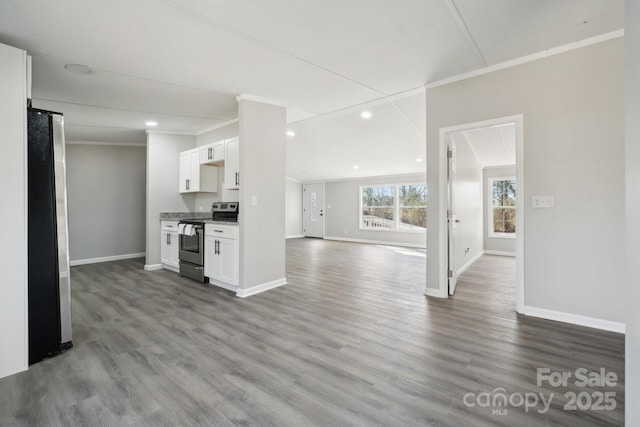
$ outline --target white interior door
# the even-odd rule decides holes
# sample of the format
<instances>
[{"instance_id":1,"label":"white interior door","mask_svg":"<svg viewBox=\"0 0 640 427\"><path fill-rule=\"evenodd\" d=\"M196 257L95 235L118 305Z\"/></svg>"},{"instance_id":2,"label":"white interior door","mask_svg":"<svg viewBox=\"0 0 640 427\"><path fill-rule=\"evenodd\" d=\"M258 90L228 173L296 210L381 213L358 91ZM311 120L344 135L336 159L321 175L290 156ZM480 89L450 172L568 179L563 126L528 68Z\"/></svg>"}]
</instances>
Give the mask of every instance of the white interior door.
<instances>
[{"instance_id":1,"label":"white interior door","mask_svg":"<svg viewBox=\"0 0 640 427\"><path fill-rule=\"evenodd\" d=\"M324 204L323 183L316 183L314 184L306 184L303 186L304 200L303 208L304 228L304 233L305 237L324 238Z\"/></svg>"},{"instance_id":2,"label":"white interior door","mask_svg":"<svg viewBox=\"0 0 640 427\"><path fill-rule=\"evenodd\" d=\"M456 252L455 248L457 231L457 225L459 221L457 217L455 204L456 182L455 176L456 174L456 151L454 139L449 135L448 152L447 151L448 162L447 172L448 186L448 206L447 211L448 233L448 291L449 295L453 295L457 284L456 265Z\"/></svg>"}]
</instances>

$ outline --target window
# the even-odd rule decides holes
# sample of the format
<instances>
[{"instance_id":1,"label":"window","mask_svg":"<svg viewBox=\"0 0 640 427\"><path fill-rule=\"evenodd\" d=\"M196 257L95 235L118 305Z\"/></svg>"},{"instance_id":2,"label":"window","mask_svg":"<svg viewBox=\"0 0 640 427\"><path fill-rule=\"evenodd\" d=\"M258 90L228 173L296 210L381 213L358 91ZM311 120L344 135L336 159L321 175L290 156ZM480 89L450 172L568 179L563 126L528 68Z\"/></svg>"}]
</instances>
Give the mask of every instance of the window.
<instances>
[{"instance_id":1,"label":"window","mask_svg":"<svg viewBox=\"0 0 640 427\"><path fill-rule=\"evenodd\" d=\"M497 177L488 179L489 195L489 210L488 214L489 222L489 237L515 238L516 228L516 181L514 177Z\"/></svg>"},{"instance_id":2,"label":"window","mask_svg":"<svg viewBox=\"0 0 640 427\"><path fill-rule=\"evenodd\" d=\"M401 184L399 185L388 185L364 186L360 187L360 228L370 230L380 230L409 232L426 230L426 184Z\"/></svg>"}]
</instances>

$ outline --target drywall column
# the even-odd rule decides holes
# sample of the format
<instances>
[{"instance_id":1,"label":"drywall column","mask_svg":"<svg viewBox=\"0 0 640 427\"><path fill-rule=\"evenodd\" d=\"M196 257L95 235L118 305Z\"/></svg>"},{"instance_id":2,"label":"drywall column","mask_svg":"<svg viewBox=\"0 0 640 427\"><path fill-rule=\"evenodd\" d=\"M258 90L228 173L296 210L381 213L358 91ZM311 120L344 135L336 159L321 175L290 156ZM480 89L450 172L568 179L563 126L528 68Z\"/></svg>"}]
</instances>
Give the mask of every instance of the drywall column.
<instances>
[{"instance_id":1,"label":"drywall column","mask_svg":"<svg viewBox=\"0 0 640 427\"><path fill-rule=\"evenodd\" d=\"M286 283L285 272L285 144L286 110L284 106L270 104L242 94L238 97L239 107L240 200L239 279L238 296L243 297Z\"/></svg>"},{"instance_id":2,"label":"drywall column","mask_svg":"<svg viewBox=\"0 0 640 427\"><path fill-rule=\"evenodd\" d=\"M2 236L0 240L0 269L2 276L0 287L0 364L0 378L28 369L28 340L27 317L28 312L27 233L27 204L26 200L27 184L26 170L27 166L26 107L27 56L25 51L0 44L0 133L0 181L2 185L3 208L0 215L0 221L3 225Z\"/></svg>"},{"instance_id":3,"label":"drywall column","mask_svg":"<svg viewBox=\"0 0 640 427\"><path fill-rule=\"evenodd\" d=\"M196 147L196 136L148 132L147 143L147 190L146 195L147 199L146 216L146 253L145 270L152 270L161 268L160 251L160 223L159 216L160 212L190 212L194 210L195 204L195 196L191 194L184 195L179 193L179 174L180 162L179 153Z\"/></svg>"},{"instance_id":4,"label":"drywall column","mask_svg":"<svg viewBox=\"0 0 640 427\"><path fill-rule=\"evenodd\" d=\"M638 120L640 113L640 26L640 3L636 0L627 0L625 11L625 119L626 206L627 266L628 270L627 293L622 299L627 301L626 334L625 402L640 402L640 311L638 305L640 298L640 236L640 124ZM625 407L626 426L640 425L640 406L628 403Z\"/></svg>"}]
</instances>

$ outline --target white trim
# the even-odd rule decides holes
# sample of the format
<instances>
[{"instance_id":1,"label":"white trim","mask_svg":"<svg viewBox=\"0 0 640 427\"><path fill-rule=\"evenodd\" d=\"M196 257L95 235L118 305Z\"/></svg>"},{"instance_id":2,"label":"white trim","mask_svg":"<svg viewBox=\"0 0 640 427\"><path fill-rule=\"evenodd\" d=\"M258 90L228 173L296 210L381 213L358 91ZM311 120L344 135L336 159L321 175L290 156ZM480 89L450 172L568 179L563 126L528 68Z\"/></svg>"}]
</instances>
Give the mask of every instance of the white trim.
<instances>
[{"instance_id":1,"label":"white trim","mask_svg":"<svg viewBox=\"0 0 640 427\"><path fill-rule=\"evenodd\" d=\"M114 261L144 257L146 253L137 253L120 255L103 257L94 258L77 260L70 261L70 266L76 266L90 264L106 262Z\"/></svg>"},{"instance_id":2,"label":"white trim","mask_svg":"<svg viewBox=\"0 0 640 427\"><path fill-rule=\"evenodd\" d=\"M236 97L237 102L246 101L250 101L255 102L272 105L286 108L289 106L286 102L253 95L249 94L241 94Z\"/></svg>"},{"instance_id":3,"label":"white trim","mask_svg":"<svg viewBox=\"0 0 640 427\"><path fill-rule=\"evenodd\" d=\"M436 81L425 85L425 89L430 89L464 80L520 65L553 56L559 54L589 46L624 36L624 30L623 29L585 39L580 41L557 47L497 64L486 67L455 76Z\"/></svg>"},{"instance_id":4,"label":"white trim","mask_svg":"<svg viewBox=\"0 0 640 427\"><path fill-rule=\"evenodd\" d=\"M516 257L516 253L514 252L499 251L491 250L484 250L484 254L487 255L501 256L508 257Z\"/></svg>"},{"instance_id":5,"label":"white trim","mask_svg":"<svg viewBox=\"0 0 640 427\"><path fill-rule=\"evenodd\" d=\"M484 167L483 170L485 170L502 169L515 168L516 165L514 164L512 165L508 165L490 166Z\"/></svg>"},{"instance_id":6,"label":"white trim","mask_svg":"<svg viewBox=\"0 0 640 427\"><path fill-rule=\"evenodd\" d=\"M518 183L518 192L521 196L516 198L516 214L520 231L525 229L525 207L524 202L525 198L524 165L524 138L523 125L524 119L522 114L517 115L441 128L439 132L439 145L438 149L439 165L438 185L439 191L439 214L438 229L439 233L438 244L439 261L438 266L438 287L443 297L448 294L448 287L447 264L448 260L447 241L448 232L447 221L448 198L447 181L447 150L449 136L453 133L463 131L512 123L516 123L516 179ZM525 309L524 288L524 232L516 233L516 311L523 314Z\"/></svg>"},{"instance_id":7,"label":"white trim","mask_svg":"<svg viewBox=\"0 0 640 427\"><path fill-rule=\"evenodd\" d=\"M446 296L442 296L440 290L440 289L429 288L425 288L424 293L424 295L432 297L441 298L447 298Z\"/></svg>"},{"instance_id":8,"label":"white trim","mask_svg":"<svg viewBox=\"0 0 640 427\"><path fill-rule=\"evenodd\" d=\"M164 269L177 273L179 273L179 267L172 266L167 264L161 264L163 269Z\"/></svg>"},{"instance_id":9,"label":"white trim","mask_svg":"<svg viewBox=\"0 0 640 427\"><path fill-rule=\"evenodd\" d=\"M164 268L163 264L155 264L149 265L145 264L144 266L144 270L147 271L154 271L164 269Z\"/></svg>"},{"instance_id":10,"label":"white trim","mask_svg":"<svg viewBox=\"0 0 640 427\"><path fill-rule=\"evenodd\" d=\"M569 313L557 311L534 307L526 306L525 309L525 314L528 316L567 323L576 325L625 334L626 326L624 323L616 322L585 316Z\"/></svg>"},{"instance_id":11,"label":"white trim","mask_svg":"<svg viewBox=\"0 0 640 427\"><path fill-rule=\"evenodd\" d=\"M304 182L296 179L294 178L293 178L286 176L285 179L287 180L301 184L304 184Z\"/></svg>"},{"instance_id":12,"label":"white trim","mask_svg":"<svg viewBox=\"0 0 640 427\"><path fill-rule=\"evenodd\" d=\"M81 145L104 146L123 146L142 147L146 147L148 143L144 142L113 142L91 141L65 141L65 145Z\"/></svg>"},{"instance_id":13,"label":"white trim","mask_svg":"<svg viewBox=\"0 0 640 427\"><path fill-rule=\"evenodd\" d=\"M386 175L381 175L361 177L344 178L332 179L327 179L321 182L329 183L340 182L358 181L362 181L365 186L369 180L397 179L401 178L404 179L413 180L417 179L421 180L426 181L426 171L424 172L406 174ZM372 185L375 185L379 183L369 183ZM312 181L305 183L314 183Z\"/></svg>"},{"instance_id":14,"label":"white trim","mask_svg":"<svg viewBox=\"0 0 640 427\"><path fill-rule=\"evenodd\" d=\"M483 251L481 251L477 254L466 263L460 268L456 270L455 275L456 273L456 277L458 277L462 274L475 262L483 255L486 253Z\"/></svg>"},{"instance_id":15,"label":"white trim","mask_svg":"<svg viewBox=\"0 0 640 427\"><path fill-rule=\"evenodd\" d=\"M398 242L386 241L370 240L350 238L336 237L329 236L325 236L324 239L327 240L340 241L358 243L371 244L392 246L407 247L423 249L426 249L426 245L419 244Z\"/></svg>"},{"instance_id":16,"label":"white trim","mask_svg":"<svg viewBox=\"0 0 640 427\"><path fill-rule=\"evenodd\" d=\"M170 135L174 135L193 136L197 136L197 133L193 132L189 132L185 131L181 132L173 131L167 131L155 130L147 129L144 131L148 134L153 134Z\"/></svg>"},{"instance_id":17,"label":"white trim","mask_svg":"<svg viewBox=\"0 0 640 427\"><path fill-rule=\"evenodd\" d=\"M285 285L288 283L286 278L282 278L269 282L268 282L248 288L244 289L239 288L237 291L236 296L243 298L263 292L271 289Z\"/></svg>"},{"instance_id":18,"label":"white trim","mask_svg":"<svg viewBox=\"0 0 640 427\"><path fill-rule=\"evenodd\" d=\"M305 237L305 236L301 234L299 235L286 235L285 238L286 239L303 238Z\"/></svg>"},{"instance_id":19,"label":"white trim","mask_svg":"<svg viewBox=\"0 0 640 427\"><path fill-rule=\"evenodd\" d=\"M196 136L200 136L204 134L205 133L225 127L239 122L239 118L235 118L209 127L203 129L195 133Z\"/></svg>"},{"instance_id":20,"label":"white trim","mask_svg":"<svg viewBox=\"0 0 640 427\"><path fill-rule=\"evenodd\" d=\"M238 288L237 287L236 285L235 285L209 278L209 284L234 292L236 292Z\"/></svg>"}]
</instances>

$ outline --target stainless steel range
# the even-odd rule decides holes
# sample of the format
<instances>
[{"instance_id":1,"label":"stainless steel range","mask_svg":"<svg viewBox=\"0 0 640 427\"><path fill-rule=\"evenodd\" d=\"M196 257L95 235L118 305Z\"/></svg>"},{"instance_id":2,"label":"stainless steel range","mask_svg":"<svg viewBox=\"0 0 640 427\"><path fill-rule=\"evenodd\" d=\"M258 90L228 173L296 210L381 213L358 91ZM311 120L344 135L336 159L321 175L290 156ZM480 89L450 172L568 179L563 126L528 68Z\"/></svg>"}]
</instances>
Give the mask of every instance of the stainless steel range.
<instances>
[{"instance_id":1,"label":"stainless steel range","mask_svg":"<svg viewBox=\"0 0 640 427\"><path fill-rule=\"evenodd\" d=\"M204 225L206 221L233 222L237 222L239 210L239 202L214 202L211 209L212 215L207 218L182 219L179 223L179 265L180 275L204 283L208 281L204 274L204 255L205 251L204 240Z\"/></svg>"}]
</instances>

